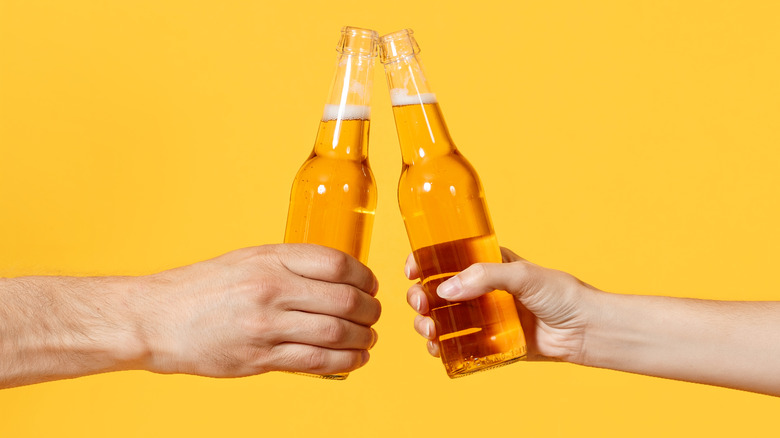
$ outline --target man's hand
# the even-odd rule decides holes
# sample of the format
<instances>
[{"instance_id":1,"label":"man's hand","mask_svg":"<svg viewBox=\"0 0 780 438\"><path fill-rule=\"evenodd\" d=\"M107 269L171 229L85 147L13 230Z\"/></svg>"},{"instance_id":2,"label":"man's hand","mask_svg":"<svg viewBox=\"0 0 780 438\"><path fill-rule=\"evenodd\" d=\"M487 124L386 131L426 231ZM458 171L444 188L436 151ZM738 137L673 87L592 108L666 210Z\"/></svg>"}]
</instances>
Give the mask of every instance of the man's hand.
<instances>
[{"instance_id":1,"label":"man's hand","mask_svg":"<svg viewBox=\"0 0 780 438\"><path fill-rule=\"evenodd\" d=\"M379 301L374 297L378 288L377 280L369 269L352 257L336 250L315 245L285 244L248 248L235 251L214 259L150 276L144 280L146 287L137 314L145 330L145 342L149 349L148 370L164 373L185 373L222 377L251 375L276 370L326 374L351 371L368 362L368 351L377 341L377 333L370 327L378 320L381 310Z\"/></svg>"},{"instance_id":2,"label":"man's hand","mask_svg":"<svg viewBox=\"0 0 780 438\"><path fill-rule=\"evenodd\" d=\"M371 326L380 318L381 306L375 296L379 286L372 272L351 256L323 246L301 244L280 244L241 249L207 261L143 277L26 277L0 280L0 388L125 369L143 369L160 373L184 373L218 377L246 376L276 370L329 374L352 371L368 362L368 350L377 342L377 334Z\"/></svg>"}]
</instances>

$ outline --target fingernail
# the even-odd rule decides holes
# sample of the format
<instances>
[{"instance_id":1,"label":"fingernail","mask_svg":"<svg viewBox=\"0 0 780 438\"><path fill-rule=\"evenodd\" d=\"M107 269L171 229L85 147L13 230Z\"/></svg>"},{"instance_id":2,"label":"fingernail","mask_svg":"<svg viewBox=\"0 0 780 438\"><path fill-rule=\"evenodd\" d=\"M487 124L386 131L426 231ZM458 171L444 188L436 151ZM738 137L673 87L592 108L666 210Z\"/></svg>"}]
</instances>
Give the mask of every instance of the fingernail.
<instances>
[{"instance_id":1,"label":"fingernail","mask_svg":"<svg viewBox=\"0 0 780 438\"><path fill-rule=\"evenodd\" d=\"M427 322L429 321L425 321L425 336L426 338L430 338L431 336L431 328L429 323Z\"/></svg>"},{"instance_id":2,"label":"fingernail","mask_svg":"<svg viewBox=\"0 0 780 438\"><path fill-rule=\"evenodd\" d=\"M419 313L421 313L421 299L420 295L416 295L415 304L415 310Z\"/></svg>"},{"instance_id":3,"label":"fingernail","mask_svg":"<svg viewBox=\"0 0 780 438\"><path fill-rule=\"evenodd\" d=\"M462 287L462 283L460 279L456 276L449 279L438 286L437 290L437 294L442 298L447 299L456 298L460 291Z\"/></svg>"},{"instance_id":4,"label":"fingernail","mask_svg":"<svg viewBox=\"0 0 780 438\"><path fill-rule=\"evenodd\" d=\"M433 351L434 346L433 341L430 341L430 339L427 343L427 347L428 351L432 353Z\"/></svg>"},{"instance_id":5,"label":"fingernail","mask_svg":"<svg viewBox=\"0 0 780 438\"><path fill-rule=\"evenodd\" d=\"M411 274L410 269L408 265L406 265L404 269L405 276L409 279L410 279Z\"/></svg>"}]
</instances>

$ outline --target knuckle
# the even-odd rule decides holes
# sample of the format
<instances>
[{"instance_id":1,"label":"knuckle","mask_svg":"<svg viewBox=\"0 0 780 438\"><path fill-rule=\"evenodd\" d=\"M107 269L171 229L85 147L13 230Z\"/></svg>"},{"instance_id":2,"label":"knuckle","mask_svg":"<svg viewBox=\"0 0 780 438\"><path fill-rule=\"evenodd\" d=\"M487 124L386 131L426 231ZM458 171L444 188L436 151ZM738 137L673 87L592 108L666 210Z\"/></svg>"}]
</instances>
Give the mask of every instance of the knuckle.
<instances>
[{"instance_id":1,"label":"knuckle","mask_svg":"<svg viewBox=\"0 0 780 438\"><path fill-rule=\"evenodd\" d=\"M324 336L326 341L331 345L335 345L339 344L344 341L347 335L347 330L340 322L335 321L326 325L324 331Z\"/></svg>"},{"instance_id":2,"label":"knuckle","mask_svg":"<svg viewBox=\"0 0 780 438\"><path fill-rule=\"evenodd\" d=\"M339 302L340 305L344 311L351 314L360 309L361 303L359 292L354 289L350 287L346 287L340 295Z\"/></svg>"},{"instance_id":3,"label":"knuckle","mask_svg":"<svg viewBox=\"0 0 780 438\"><path fill-rule=\"evenodd\" d=\"M328 363L325 350L320 349L314 349L307 354L306 361L306 365L309 370L316 371L320 370L326 367Z\"/></svg>"},{"instance_id":4,"label":"knuckle","mask_svg":"<svg viewBox=\"0 0 780 438\"><path fill-rule=\"evenodd\" d=\"M277 251L279 245L261 245L259 246L255 246L247 249L253 258L257 260L263 260L269 256Z\"/></svg>"},{"instance_id":5,"label":"knuckle","mask_svg":"<svg viewBox=\"0 0 780 438\"><path fill-rule=\"evenodd\" d=\"M469 268L468 279L471 283L472 282L478 283L484 281L487 277L487 270L484 264L478 263L473 265Z\"/></svg>"},{"instance_id":6,"label":"knuckle","mask_svg":"<svg viewBox=\"0 0 780 438\"><path fill-rule=\"evenodd\" d=\"M523 275L528 276L537 276L544 273L544 268L539 267L539 266L525 260L520 260L515 262L521 271Z\"/></svg>"},{"instance_id":7,"label":"knuckle","mask_svg":"<svg viewBox=\"0 0 780 438\"><path fill-rule=\"evenodd\" d=\"M349 268L350 256L342 252L333 250L335 251L329 251L325 258L325 265L337 278L341 279L346 277L349 272Z\"/></svg>"},{"instance_id":8,"label":"knuckle","mask_svg":"<svg viewBox=\"0 0 780 438\"><path fill-rule=\"evenodd\" d=\"M277 288L281 281L273 275L268 273L259 273L251 278L248 283L248 286L251 293L261 305L267 305L277 297Z\"/></svg>"},{"instance_id":9,"label":"knuckle","mask_svg":"<svg viewBox=\"0 0 780 438\"><path fill-rule=\"evenodd\" d=\"M258 312L255 316L246 319L243 324L243 329L246 336L251 343L255 345L272 345L283 341L283 326L280 319L274 316L264 312Z\"/></svg>"},{"instance_id":10,"label":"knuckle","mask_svg":"<svg viewBox=\"0 0 780 438\"><path fill-rule=\"evenodd\" d=\"M528 263L524 261L520 260L509 263L511 264L512 272L511 280L508 282L511 289L518 290L522 288L524 284L528 285L532 283L529 282L529 277L532 273L532 266Z\"/></svg>"},{"instance_id":11,"label":"knuckle","mask_svg":"<svg viewBox=\"0 0 780 438\"><path fill-rule=\"evenodd\" d=\"M530 268L526 262L522 261L516 261L509 263L515 273L521 275L519 276L524 276L528 274Z\"/></svg>"},{"instance_id":12,"label":"knuckle","mask_svg":"<svg viewBox=\"0 0 780 438\"><path fill-rule=\"evenodd\" d=\"M513 270L509 286L515 290L536 291L543 289L546 281L550 279L548 271L525 260L521 260L513 263Z\"/></svg>"},{"instance_id":13,"label":"knuckle","mask_svg":"<svg viewBox=\"0 0 780 438\"><path fill-rule=\"evenodd\" d=\"M510 263L515 266L519 269L528 270L532 268L532 264L524 260L516 260L518 261L514 261Z\"/></svg>"}]
</instances>

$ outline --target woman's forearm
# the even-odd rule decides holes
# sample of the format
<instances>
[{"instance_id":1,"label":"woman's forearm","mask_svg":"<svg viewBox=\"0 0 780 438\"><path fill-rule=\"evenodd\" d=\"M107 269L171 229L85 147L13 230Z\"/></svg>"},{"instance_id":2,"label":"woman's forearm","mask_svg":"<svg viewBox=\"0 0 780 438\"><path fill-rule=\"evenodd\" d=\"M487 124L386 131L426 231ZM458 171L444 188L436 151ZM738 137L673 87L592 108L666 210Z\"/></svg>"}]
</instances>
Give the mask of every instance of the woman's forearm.
<instances>
[{"instance_id":1,"label":"woman's forearm","mask_svg":"<svg viewBox=\"0 0 780 438\"><path fill-rule=\"evenodd\" d=\"M780 396L780 302L747 302L713 301L665 297L610 294L598 294L600 312L586 328L583 349L583 361L586 365L734 388Z\"/></svg>"}]
</instances>

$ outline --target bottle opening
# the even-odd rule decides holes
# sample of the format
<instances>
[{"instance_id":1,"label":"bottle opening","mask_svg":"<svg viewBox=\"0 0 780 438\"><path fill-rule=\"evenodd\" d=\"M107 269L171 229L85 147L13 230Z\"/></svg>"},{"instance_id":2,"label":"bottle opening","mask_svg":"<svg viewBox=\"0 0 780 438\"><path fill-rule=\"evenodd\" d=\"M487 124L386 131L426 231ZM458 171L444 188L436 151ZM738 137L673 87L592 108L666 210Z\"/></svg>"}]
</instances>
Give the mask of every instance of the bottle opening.
<instances>
[{"instance_id":1,"label":"bottle opening","mask_svg":"<svg viewBox=\"0 0 780 438\"><path fill-rule=\"evenodd\" d=\"M404 29L382 36L379 41L380 59L383 64L388 64L400 59L420 53L420 49L413 35L413 29Z\"/></svg>"},{"instance_id":2,"label":"bottle opening","mask_svg":"<svg viewBox=\"0 0 780 438\"><path fill-rule=\"evenodd\" d=\"M340 40L337 46L337 52L344 54L349 54L365 56L373 56L377 53L379 36L377 32L373 30L349 26L342 27Z\"/></svg>"}]
</instances>

